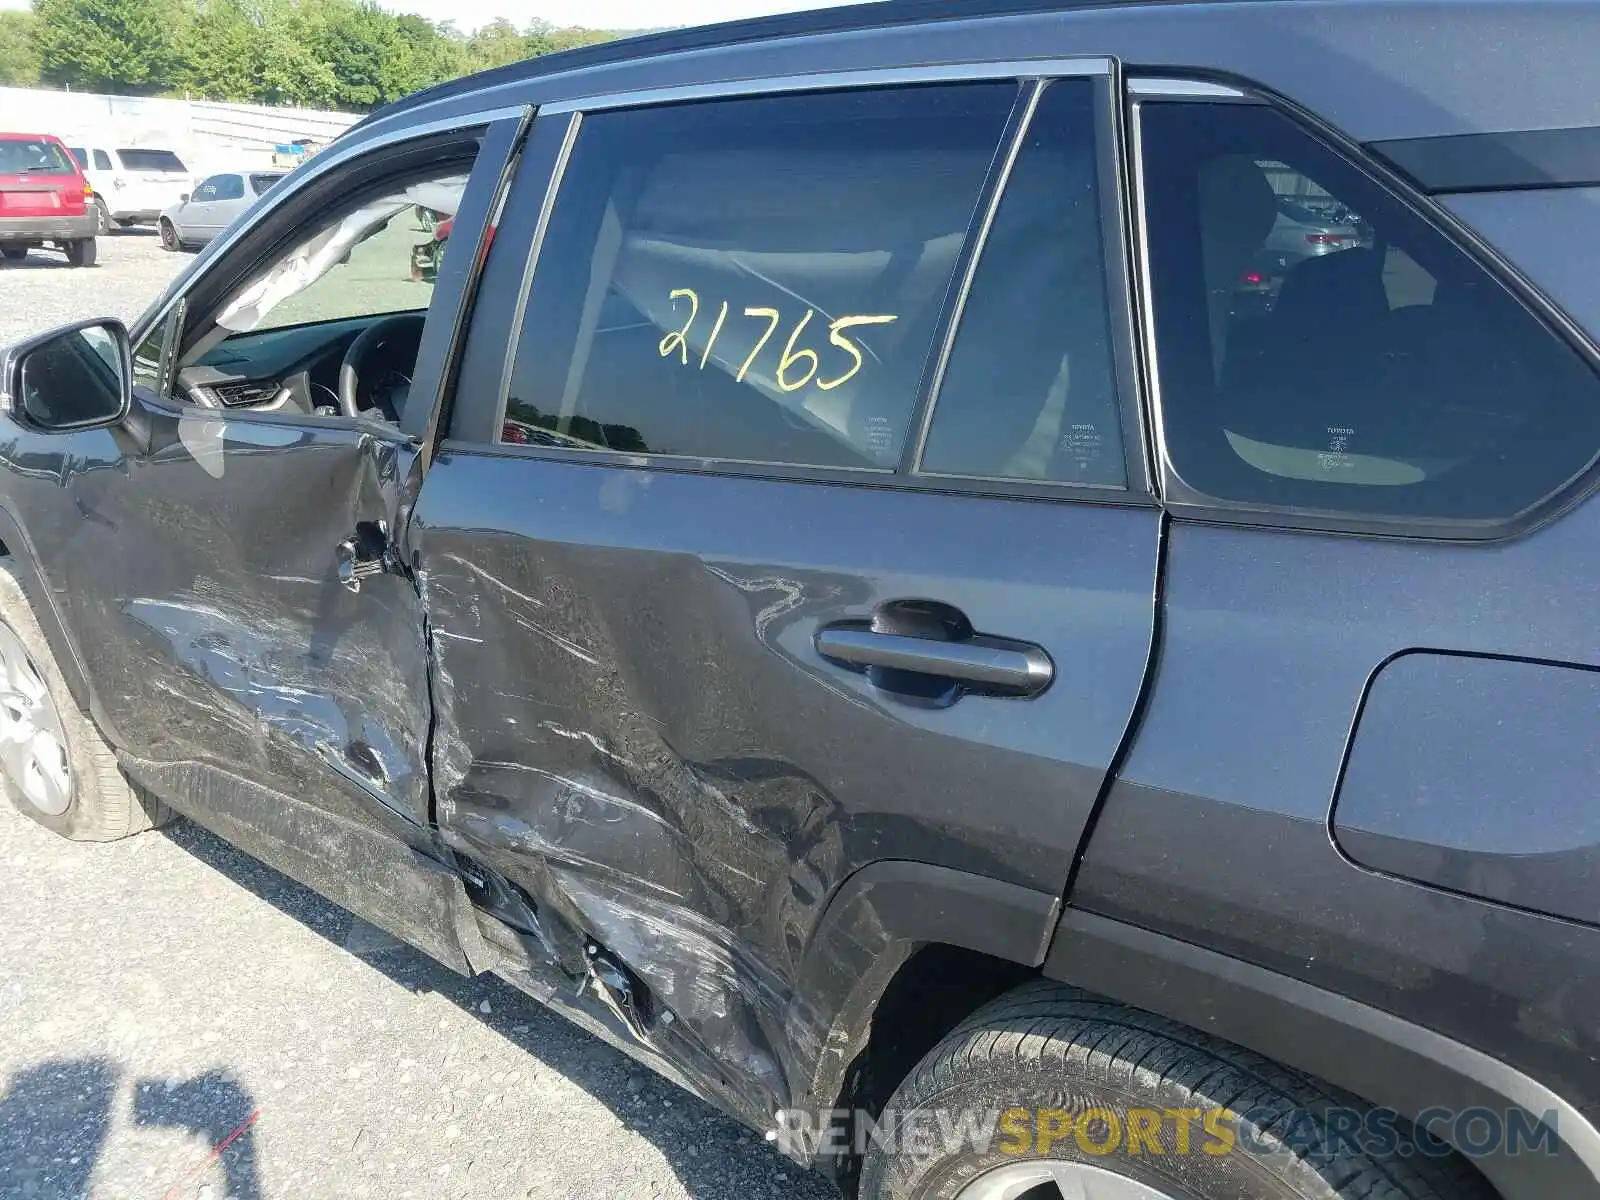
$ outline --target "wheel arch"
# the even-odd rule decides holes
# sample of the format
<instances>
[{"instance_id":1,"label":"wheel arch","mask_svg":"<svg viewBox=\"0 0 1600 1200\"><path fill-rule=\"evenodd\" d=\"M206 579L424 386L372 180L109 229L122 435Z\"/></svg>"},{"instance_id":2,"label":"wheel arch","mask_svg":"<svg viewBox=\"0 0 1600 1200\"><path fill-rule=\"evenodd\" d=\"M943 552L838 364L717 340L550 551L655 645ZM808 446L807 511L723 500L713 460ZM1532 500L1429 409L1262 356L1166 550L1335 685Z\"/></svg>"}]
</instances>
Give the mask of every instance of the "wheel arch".
<instances>
[{"instance_id":1,"label":"wheel arch","mask_svg":"<svg viewBox=\"0 0 1600 1200\"><path fill-rule=\"evenodd\" d=\"M1521 1111L1534 1119L1555 1113L1550 1152L1508 1153L1504 1145L1493 1153L1465 1155L1505 1200L1600 1200L1600 1134L1586 1116L1550 1088L1513 1067L1443 1035L1324 989L1160 934L1071 908L1064 913L1043 966L1043 975L1228 1040L1415 1121L1429 1109ZM1435 1127L1430 1131L1455 1145L1450 1127Z\"/></svg>"},{"instance_id":2,"label":"wheel arch","mask_svg":"<svg viewBox=\"0 0 1600 1200\"><path fill-rule=\"evenodd\" d=\"M82 711L92 714L94 703L86 672L75 641L71 638L56 606L53 595L39 571L32 545L20 523L6 505L0 503L0 556L9 558L75 702Z\"/></svg>"},{"instance_id":3,"label":"wheel arch","mask_svg":"<svg viewBox=\"0 0 1600 1200\"><path fill-rule=\"evenodd\" d=\"M861 867L839 886L819 921L800 964L785 1023L789 1032L787 1062L793 1107L815 1113L856 1106L870 1097L874 1025L880 1014L917 1013L917 1022L890 1063L911 1054L910 1065L975 1008L1038 972L1059 912L1058 896L950 868L907 860L886 860ZM816 1159L811 1164L839 1178L852 1164Z\"/></svg>"}]
</instances>

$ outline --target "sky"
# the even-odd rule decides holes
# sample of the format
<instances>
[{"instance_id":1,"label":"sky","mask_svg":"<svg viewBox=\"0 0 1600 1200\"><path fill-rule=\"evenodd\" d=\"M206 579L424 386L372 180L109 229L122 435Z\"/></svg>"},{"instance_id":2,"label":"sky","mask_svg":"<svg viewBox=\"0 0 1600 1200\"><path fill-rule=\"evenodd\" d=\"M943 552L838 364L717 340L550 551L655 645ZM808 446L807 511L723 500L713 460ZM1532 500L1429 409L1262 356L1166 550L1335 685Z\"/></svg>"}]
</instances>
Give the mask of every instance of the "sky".
<instances>
[{"instance_id":1,"label":"sky","mask_svg":"<svg viewBox=\"0 0 1600 1200\"><path fill-rule=\"evenodd\" d=\"M384 7L396 12L415 12L435 21L454 20L459 28L468 31L503 16L520 28L539 17L557 26L581 25L592 28L637 29L699 24L765 14L831 6L840 0L583 0L579 3L544 0L379 0Z\"/></svg>"},{"instance_id":2,"label":"sky","mask_svg":"<svg viewBox=\"0 0 1600 1200\"><path fill-rule=\"evenodd\" d=\"M435 21L453 20L465 32L504 16L520 28L539 17L557 26L581 25L592 28L639 29L707 23L750 16L832 6L842 0L580 0L380 0L382 6L398 13L415 12ZM0 9L29 7L30 0L0 0Z\"/></svg>"}]
</instances>

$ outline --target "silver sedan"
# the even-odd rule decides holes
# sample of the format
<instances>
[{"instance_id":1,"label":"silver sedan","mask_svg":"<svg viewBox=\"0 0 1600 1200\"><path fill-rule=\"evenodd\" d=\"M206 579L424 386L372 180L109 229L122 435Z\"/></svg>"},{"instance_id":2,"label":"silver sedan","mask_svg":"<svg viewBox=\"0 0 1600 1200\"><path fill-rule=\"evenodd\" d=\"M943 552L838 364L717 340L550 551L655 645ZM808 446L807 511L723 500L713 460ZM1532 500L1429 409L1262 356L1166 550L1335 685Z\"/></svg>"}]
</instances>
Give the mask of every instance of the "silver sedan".
<instances>
[{"instance_id":1,"label":"silver sedan","mask_svg":"<svg viewBox=\"0 0 1600 1200\"><path fill-rule=\"evenodd\" d=\"M193 191L165 210L159 218L159 230L163 247L172 251L204 245L218 235L260 198L285 172L252 171L219 173L205 178Z\"/></svg>"}]
</instances>

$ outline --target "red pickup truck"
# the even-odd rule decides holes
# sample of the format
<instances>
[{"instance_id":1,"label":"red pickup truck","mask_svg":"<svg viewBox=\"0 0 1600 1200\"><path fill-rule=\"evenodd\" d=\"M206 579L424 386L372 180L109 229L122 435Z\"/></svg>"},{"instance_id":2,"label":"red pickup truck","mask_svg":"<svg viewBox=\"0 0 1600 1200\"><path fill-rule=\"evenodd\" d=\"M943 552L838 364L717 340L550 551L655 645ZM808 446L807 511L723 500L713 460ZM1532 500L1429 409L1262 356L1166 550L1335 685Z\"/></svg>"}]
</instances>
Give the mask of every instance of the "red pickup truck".
<instances>
[{"instance_id":1,"label":"red pickup truck","mask_svg":"<svg viewBox=\"0 0 1600 1200\"><path fill-rule=\"evenodd\" d=\"M97 223L92 200L92 191L75 160L61 141L52 135L0 132L0 259L19 262L31 250L50 244L65 253L70 266L81 267L95 265Z\"/></svg>"}]
</instances>

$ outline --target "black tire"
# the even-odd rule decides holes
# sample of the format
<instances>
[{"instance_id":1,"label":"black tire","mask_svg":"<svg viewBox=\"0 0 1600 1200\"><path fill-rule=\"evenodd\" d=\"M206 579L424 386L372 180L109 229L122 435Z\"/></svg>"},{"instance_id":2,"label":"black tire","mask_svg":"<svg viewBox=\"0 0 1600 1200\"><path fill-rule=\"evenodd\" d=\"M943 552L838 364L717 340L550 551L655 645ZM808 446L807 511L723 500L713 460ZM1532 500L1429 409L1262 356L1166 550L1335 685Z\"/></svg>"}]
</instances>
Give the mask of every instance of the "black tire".
<instances>
[{"instance_id":1,"label":"black tire","mask_svg":"<svg viewBox=\"0 0 1600 1200\"><path fill-rule=\"evenodd\" d=\"M97 263L97 241L93 238L72 241L65 244L64 249L70 266L77 268L94 267Z\"/></svg>"},{"instance_id":2,"label":"black tire","mask_svg":"<svg viewBox=\"0 0 1600 1200\"><path fill-rule=\"evenodd\" d=\"M51 831L72 840L105 841L119 839L168 822L173 814L163 805L142 795L122 775L113 752L74 701L19 580L13 559L0 557L0 621L15 635L54 707L66 742L66 757L72 780L70 804L60 813L47 812L35 804L4 770L0 770L0 786L17 810Z\"/></svg>"},{"instance_id":3,"label":"black tire","mask_svg":"<svg viewBox=\"0 0 1600 1200\"><path fill-rule=\"evenodd\" d=\"M172 222L165 218L161 218L158 228L162 247L169 252L176 252L182 249L182 243Z\"/></svg>"},{"instance_id":4,"label":"black tire","mask_svg":"<svg viewBox=\"0 0 1600 1200\"><path fill-rule=\"evenodd\" d=\"M125 219L116 219L115 224L118 229L125 230L133 228L137 224L137 220L133 218L127 218Z\"/></svg>"},{"instance_id":5,"label":"black tire","mask_svg":"<svg viewBox=\"0 0 1600 1200\"><path fill-rule=\"evenodd\" d=\"M932 1050L900 1086L883 1114L884 1129L940 1129L939 1115L1026 1110L983 1150L969 1141L952 1147L936 1134L929 1148L910 1142L869 1141L861 1179L860 1200L950 1200L979 1177L1002 1168L1027 1174L1029 1162L1068 1163L1063 1172L1099 1170L1136 1181L1158 1194L1197 1200L1494 1200L1495 1193L1468 1163L1429 1138L1419 1147L1415 1132L1403 1123L1383 1127L1392 1140L1376 1146L1360 1133L1339 1137L1340 1122L1369 1112L1359 1100L1229 1043L1061 985L1041 981L1019 988L982 1009ZM1175 1117L1180 1110L1200 1110L1236 1132L1232 1150L1199 1119ZM1147 1140L1134 1152L1121 1132L1142 1123L1163 1145L1158 1155ZM1040 1156L1036 1134L1042 1121L1066 1134ZM1025 1192L1028 1200L1057 1197L1056 1184ZM1189 1151L1183 1154L1177 1126L1182 1122L1190 1132ZM1079 1145L1077 1132L1084 1131L1090 1151Z\"/></svg>"},{"instance_id":6,"label":"black tire","mask_svg":"<svg viewBox=\"0 0 1600 1200\"><path fill-rule=\"evenodd\" d=\"M7 261L18 262L25 260L28 250L27 246L2 246L0 250L0 257Z\"/></svg>"},{"instance_id":7,"label":"black tire","mask_svg":"<svg viewBox=\"0 0 1600 1200\"><path fill-rule=\"evenodd\" d=\"M96 196L94 202L98 223L98 233L102 235L108 235L112 232L113 224L109 210L103 198Z\"/></svg>"}]
</instances>

